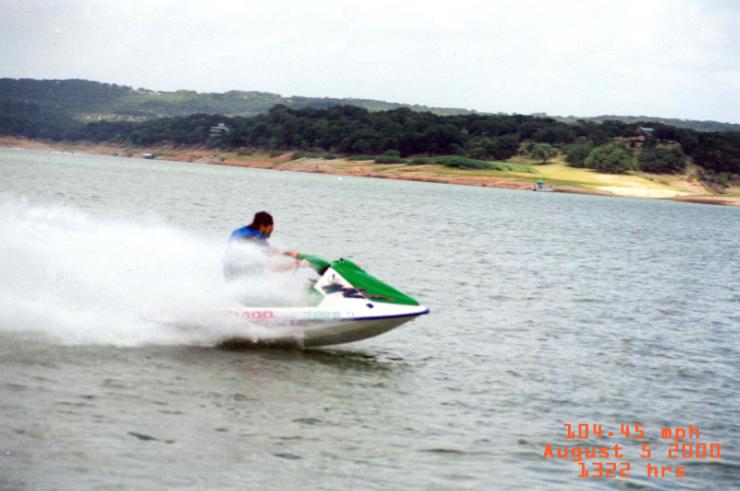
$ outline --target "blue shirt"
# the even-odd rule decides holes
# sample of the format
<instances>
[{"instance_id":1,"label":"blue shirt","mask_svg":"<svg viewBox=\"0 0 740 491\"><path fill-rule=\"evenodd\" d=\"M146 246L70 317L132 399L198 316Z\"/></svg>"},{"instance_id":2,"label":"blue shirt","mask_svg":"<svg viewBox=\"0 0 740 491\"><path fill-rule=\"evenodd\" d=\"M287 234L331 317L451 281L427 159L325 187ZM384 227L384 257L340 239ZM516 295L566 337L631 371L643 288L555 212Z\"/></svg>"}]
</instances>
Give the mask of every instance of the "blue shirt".
<instances>
[{"instance_id":1,"label":"blue shirt","mask_svg":"<svg viewBox=\"0 0 740 491\"><path fill-rule=\"evenodd\" d=\"M267 245L267 239L260 231L244 226L244 227L234 230L229 238L229 242L233 241L250 240L254 241L262 245Z\"/></svg>"}]
</instances>

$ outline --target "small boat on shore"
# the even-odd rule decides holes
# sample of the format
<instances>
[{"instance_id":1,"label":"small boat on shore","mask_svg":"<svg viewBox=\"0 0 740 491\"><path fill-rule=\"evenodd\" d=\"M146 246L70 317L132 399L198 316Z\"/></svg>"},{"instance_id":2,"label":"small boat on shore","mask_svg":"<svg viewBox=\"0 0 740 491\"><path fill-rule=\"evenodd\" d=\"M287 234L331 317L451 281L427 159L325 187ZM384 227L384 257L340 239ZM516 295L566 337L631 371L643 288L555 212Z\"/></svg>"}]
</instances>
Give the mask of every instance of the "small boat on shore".
<instances>
[{"instance_id":1,"label":"small boat on shore","mask_svg":"<svg viewBox=\"0 0 740 491\"><path fill-rule=\"evenodd\" d=\"M554 190L553 188L546 186L545 182L541 180L534 183L533 186L532 190L536 192L553 192Z\"/></svg>"}]
</instances>

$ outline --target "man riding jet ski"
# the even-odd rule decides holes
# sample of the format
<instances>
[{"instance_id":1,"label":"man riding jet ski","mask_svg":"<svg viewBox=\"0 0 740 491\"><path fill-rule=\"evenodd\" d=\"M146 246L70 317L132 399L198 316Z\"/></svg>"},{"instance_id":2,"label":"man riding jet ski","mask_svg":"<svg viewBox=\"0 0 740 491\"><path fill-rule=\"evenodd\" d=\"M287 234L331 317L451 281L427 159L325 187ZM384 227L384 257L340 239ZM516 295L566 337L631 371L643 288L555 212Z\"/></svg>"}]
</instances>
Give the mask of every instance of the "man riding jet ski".
<instances>
[{"instance_id":1,"label":"man riding jet ski","mask_svg":"<svg viewBox=\"0 0 740 491\"><path fill-rule=\"evenodd\" d=\"M381 334L430 311L413 298L372 276L348 259L341 259L331 262L315 256L301 254L295 251L279 251L266 244L274 226L271 216L265 212L257 213L251 225L235 230L232 234L224 264L224 274L229 279L236 279L259 266L241 264L235 252L239 243L244 241L255 242L272 254L280 253L294 258L296 262L289 267L311 266L320 276L308 290L308 305L297 307L257 307L236 305L228 309L227 313L231 321L237 322L234 340L263 344L286 344L307 347L337 344L360 340ZM259 331L265 335L256 336L252 327L256 325L268 327ZM244 326L244 337L238 334L240 323Z\"/></svg>"}]
</instances>

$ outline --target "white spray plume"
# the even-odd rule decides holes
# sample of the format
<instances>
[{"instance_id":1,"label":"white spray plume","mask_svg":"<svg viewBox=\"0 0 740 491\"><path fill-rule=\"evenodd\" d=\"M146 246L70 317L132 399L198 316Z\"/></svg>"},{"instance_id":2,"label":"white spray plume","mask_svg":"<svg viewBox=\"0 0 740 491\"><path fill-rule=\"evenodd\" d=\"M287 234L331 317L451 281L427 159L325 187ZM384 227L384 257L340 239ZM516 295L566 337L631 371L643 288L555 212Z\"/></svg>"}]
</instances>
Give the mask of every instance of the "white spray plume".
<instances>
[{"instance_id":1,"label":"white spray plume","mask_svg":"<svg viewBox=\"0 0 740 491\"><path fill-rule=\"evenodd\" d=\"M225 249L225 239L209 238L164 224L150 221L142 223L93 217L75 208L61 205L35 205L15 197L2 196L0 200L0 331L35 332L64 344L111 344L125 346L148 344L215 344L236 334L236 326L227 322L202 324L205 314L221 311L240 303L258 306L297 305L305 300L305 288L311 273L307 271L280 273L263 272L238 281L226 282L222 274L222 261ZM270 335L255 326L239 325L239 333L243 336L256 338ZM252 256L254 262L265 261L261 251L247 246L240 253ZM189 325L195 329L176 329L173 324Z\"/></svg>"}]
</instances>

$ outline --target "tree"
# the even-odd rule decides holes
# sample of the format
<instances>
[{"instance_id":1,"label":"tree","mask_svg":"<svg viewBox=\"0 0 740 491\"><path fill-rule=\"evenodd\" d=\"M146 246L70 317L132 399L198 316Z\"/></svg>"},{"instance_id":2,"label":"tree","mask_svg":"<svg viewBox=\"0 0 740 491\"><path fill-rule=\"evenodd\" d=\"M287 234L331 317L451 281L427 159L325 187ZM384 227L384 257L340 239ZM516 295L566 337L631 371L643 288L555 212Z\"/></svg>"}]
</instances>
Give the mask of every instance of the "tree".
<instances>
[{"instance_id":1,"label":"tree","mask_svg":"<svg viewBox=\"0 0 740 491\"><path fill-rule=\"evenodd\" d=\"M646 172L665 173L675 173L682 172L686 166L686 156L677 148L666 148L662 147L646 148L644 146L638 158L638 165L641 170Z\"/></svg>"},{"instance_id":2,"label":"tree","mask_svg":"<svg viewBox=\"0 0 740 491\"><path fill-rule=\"evenodd\" d=\"M519 148L519 138L518 134L509 134L494 138L493 138L490 144L485 147L486 153L495 160L506 160L516 155Z\"/></svg>"},{"instance_id":3,"label":"tree","mask_svg":"<svg viewBox=\"0 0 740 491\"><path fill-rule=\"evenodd\" d=\"M695 163L717 173L725 172L736 173L740 173L740 134L736 133L706 133L698 135L698 142L691 152L685 150L693 159Z\"/></svg>"},{"instance_id":4,"label":"tree","mask_svg":"<svg viewBox=\"0 0 740 491\"><path fill-rule=\"evenodd\" d=\"M624 173L631 170L636 170L636 166L633 158L629 150L620 145L614 144L608 144L594 148L586 159L584 163L586 167L610 173Z\"/></svg>"},{"instance_id":5,"label":"tree","mask_svg":"<svg viewBox=\"0 0 740 491\"><path fill-rule=\"evenodd\" d=\"M565 158L568 164L573 167L585 167L585 161L594 147L589 143L573 143L575 144L566 145L563 149L563 153L565 154Z\"/></svg>"},{"instance_id":6,"label":"tree","mask_svg":"<svg viewBox=\"0 0 740 491\"><path fill-rule=\"evenodd\" d=\"M540 160L544 165L550 159L556 156L558 152L556 148L551 145L547 143L538 143L533 145L531 153L531 157L536 160Z\"/></svg>"},{"instance_id":7,"label":"tree","mask_svg":"<svg viewBox=\"0 0 740 491\"><path fill-rule=\"evenodd\" d=\"M628 137L633 135L635 130L635 126L616 120L606 120L601 123L600 128L604 131L611 137Z\"/></svg>"},{"instance_id":8,"label":"tree","mask_svg":"<svg viewBox=\"0 0 740 491\"><path fill-rule=\"evenodd\" d=\"M574 131L566 127L560 123L552 124L539 129L532 135L532 139L537 142L554 144L565 143L572 143L575 139L577 135Z\"/></svg>"}]
</instances>

